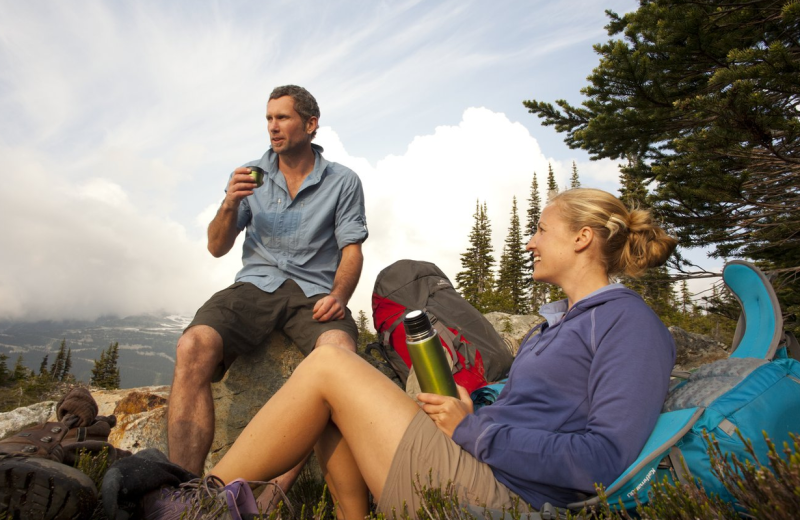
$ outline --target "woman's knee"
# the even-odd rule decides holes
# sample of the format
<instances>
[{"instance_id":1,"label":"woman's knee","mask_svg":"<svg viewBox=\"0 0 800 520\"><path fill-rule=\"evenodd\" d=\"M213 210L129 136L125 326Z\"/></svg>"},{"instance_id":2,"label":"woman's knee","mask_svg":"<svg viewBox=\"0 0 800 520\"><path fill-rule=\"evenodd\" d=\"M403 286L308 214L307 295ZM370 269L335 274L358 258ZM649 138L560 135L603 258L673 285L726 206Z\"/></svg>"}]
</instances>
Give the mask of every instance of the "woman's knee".
<instances>
[{"instance_id":1,"label":"woman's knee","mask_svg":"<svg viewBox=\"0 0 800 520\"><path fill-rule=\"evenodd\" d=\"M316 367L319 371L329 367L340 367L354 361L353 357L359 357L353 352L345 350L335 345L329 344L323 344L316 347L306 358L303 363L307 365Z\"/></svg>"}]
</instances>

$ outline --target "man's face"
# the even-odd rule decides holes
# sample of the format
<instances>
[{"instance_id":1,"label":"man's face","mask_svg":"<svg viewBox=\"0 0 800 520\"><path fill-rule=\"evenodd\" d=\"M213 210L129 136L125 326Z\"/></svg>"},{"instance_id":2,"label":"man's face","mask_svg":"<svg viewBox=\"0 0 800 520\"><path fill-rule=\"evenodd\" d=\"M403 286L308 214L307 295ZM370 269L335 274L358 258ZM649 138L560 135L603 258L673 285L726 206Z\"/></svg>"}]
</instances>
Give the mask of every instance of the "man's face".
<instances>
[{"instance_id":1,"label":"man's face","mask_svg":"<svg viewBox=\"0 0 800 520\"><path fill-rule=\"evenodd\" d=\"M273 150L279 154L286 154L300 149L310 141L310 136L317 127L317 117L310 117L304 124L300 115L295 111L293 98L289 96L284 96L279 98L269 100L267 107L267 119L271 145Z\"/></svg>"}]
</instances>

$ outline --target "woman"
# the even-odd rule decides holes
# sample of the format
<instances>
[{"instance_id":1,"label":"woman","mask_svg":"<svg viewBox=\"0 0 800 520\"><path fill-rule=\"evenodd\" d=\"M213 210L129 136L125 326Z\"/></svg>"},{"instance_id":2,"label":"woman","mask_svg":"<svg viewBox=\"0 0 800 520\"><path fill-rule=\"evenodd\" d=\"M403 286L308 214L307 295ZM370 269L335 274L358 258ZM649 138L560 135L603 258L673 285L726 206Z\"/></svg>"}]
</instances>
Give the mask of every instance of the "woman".
<instances>
[{"instance_id":1,"label":"woman","mask_svg":"<svg viewBox=\"0 0 800 520\"><path fill-rule=\"evenodd\" d=\"M557 195L543 211L537 231L525 248L533 254L535 280L560 285L568 299L544 305L541 311L547 320L540 333L523 343L511 368L509 380L496 402L473 413L471 398L462 387L460 399L420 393L422 408L386 377L355 354L333 347L319 347L300 364L288 381L256 415L211 474L228 484L235 479L267 480L287 471L314 449L342 517L359 519L368 513L368 490L373 494L381 512L401 511L405 502L412 514L420 505L411 484L419 474L426 484L429 470L435 487L452 481L460 500L493 508L510 507L517 497L537 510L545 501L560 506L594 493L594 483L610 484L638 455L654 425L666 394L676 349L666 328L636 293L608 279L620 274L640 275L646 268L664 264L677 242L653 223L647 211L628 211L620 201L605 191L575 188Z\"/></svg>"}]
</instances>

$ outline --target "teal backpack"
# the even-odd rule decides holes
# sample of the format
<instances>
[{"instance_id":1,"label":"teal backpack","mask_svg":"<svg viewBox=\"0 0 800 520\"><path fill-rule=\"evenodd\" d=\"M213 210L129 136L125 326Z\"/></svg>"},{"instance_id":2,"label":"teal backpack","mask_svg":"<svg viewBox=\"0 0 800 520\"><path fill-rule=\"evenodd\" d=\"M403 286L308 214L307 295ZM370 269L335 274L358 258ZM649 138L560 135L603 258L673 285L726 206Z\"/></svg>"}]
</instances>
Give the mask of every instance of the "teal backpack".
<instances>
[{"instance_id":1,"label":"teal backpack","mask_svg":"<svg viewBox=\"0 0 800 520\"><path fill-rule=\"evenodd\" d=\"M800 362L796 361L798 344L793 335L784 332L781 311L772 285L758 268L744 261L730 261L723 270L723 280L741 304L742 312L729 358L710 363L689 374L672 374L680 376L671 388L655 428L637 460L614 482L606 485L607 502L612 506L618 505L620 500L626 509L634 509L638 502L647 503L652 484L665 478L686 482L692 478L699 480L707 493L713 493L732 503L734 499L712 472L703 431L713 436L719 443L722 453L730 453L741 461L752 460L736 430L746 439L750 440L760 463L766 466L768 448L762 432L766 433L779 449L785 442L792 443L789 433L800 434ZM568 505L573 510L599 504L599 497ZM681 457L689 474L682 470Z\"/></svg>"}]
</instances>

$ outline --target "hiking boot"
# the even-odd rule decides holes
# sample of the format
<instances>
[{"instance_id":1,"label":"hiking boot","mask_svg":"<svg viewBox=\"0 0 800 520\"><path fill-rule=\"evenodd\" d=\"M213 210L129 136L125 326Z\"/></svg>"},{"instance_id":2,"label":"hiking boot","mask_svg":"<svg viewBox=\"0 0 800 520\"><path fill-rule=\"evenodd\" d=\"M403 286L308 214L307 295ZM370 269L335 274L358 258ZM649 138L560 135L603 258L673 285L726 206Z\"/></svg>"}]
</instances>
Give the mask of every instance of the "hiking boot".
<instances>
[{"instance_id":1,"label":"hiking boot","mask_svg":"<svg viewBox=\"0 0 800 520\"><path fill-rule=\"evenodd\" d=\"M47 520L74 520L90 518L97 502L97 490L91 478L76 469L46 458L26 457L18 455L0 455L0 517L10 520L38 519Z\"/></svg>"},{"instance_id":2,"label":"hiking boot","mask_svg":"<svg viewBox=\"0 0 800 520\"><path fill-rule=\"evenodd\" d=\"M241 479L237 479L226 485L216 476L210 475L203 478L197 478L182 484L177 488L165 488L151 493L145 497L143 505L145 520L174 520L213 519L240 520L251 517L259 512L254 496L248 482Z\"/></svg>"},{"instance_id":3,"label":"hiking boot","mask_svg":"<svg viewBox=\"0 0 800 520\"><path fill-rule=\"evenodd\" d=\"M67 435L69 428L67 424L60 422L48 422L21 431L0 441L0 456L7 455L18 455L28 457L43 458L59 462L63 461L63 450L61 444L62 439Z\"/></svg>"}]
</instances>

